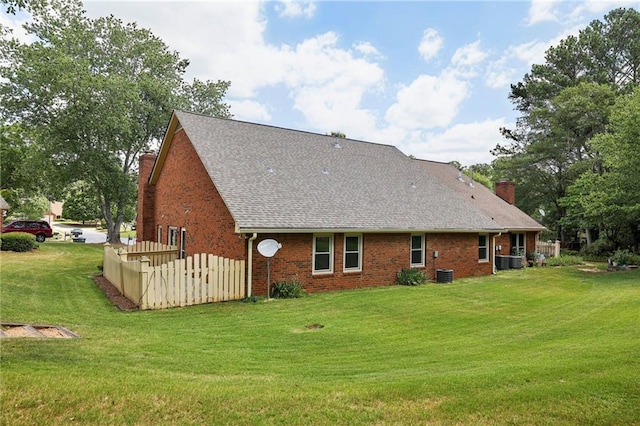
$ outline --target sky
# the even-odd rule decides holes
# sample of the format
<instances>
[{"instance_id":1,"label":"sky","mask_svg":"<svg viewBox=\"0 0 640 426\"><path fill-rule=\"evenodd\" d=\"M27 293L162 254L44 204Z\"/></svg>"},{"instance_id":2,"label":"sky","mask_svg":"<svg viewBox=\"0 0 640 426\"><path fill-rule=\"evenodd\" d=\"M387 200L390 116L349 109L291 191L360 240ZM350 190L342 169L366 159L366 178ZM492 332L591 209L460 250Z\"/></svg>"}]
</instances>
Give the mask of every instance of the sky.
<instances>
[{"instance_id":1,"label":"sky","mask_svg":"<svg viewBox=\"0 0 640 426\"><path fill-rule=\"evenodd\" d=\"M226 99L234 119L324 134L337 130L352 139L393 145L409 156L444 162L457 161L467 166L493 161L490 149L505 141L500 134L499 127L513 127L518 116L508 98L510 84L519 82L535 63L543 63L546 50L617 7L638 7L638 1L561 1L557 0L507 1L275 1L179 1L106 1L91 0L83 2L88 16L94 18L111 14L149 29L182 57L191 60L186 79L231 81ZM10 16L3 12L0 22L16 29L25 15Z\"/></svg>"}]
</instances>

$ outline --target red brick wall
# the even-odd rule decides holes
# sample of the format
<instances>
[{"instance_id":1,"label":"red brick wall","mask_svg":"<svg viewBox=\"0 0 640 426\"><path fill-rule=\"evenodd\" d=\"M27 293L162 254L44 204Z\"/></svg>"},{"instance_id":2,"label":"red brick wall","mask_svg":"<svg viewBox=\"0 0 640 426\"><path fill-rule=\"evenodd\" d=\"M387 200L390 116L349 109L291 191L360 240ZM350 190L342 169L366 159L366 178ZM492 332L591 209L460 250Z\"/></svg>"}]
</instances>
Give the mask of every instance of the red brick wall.
<instances>
[{"instance_id":1,"label":"red brick wall","mask_svg":"<svg viewBox=\"0 0 640 426\"><path fill-rule=\"evenodd\" d=\"M314 292L369 287L393 284L400 269L410 267L410 242L411 234L363 234L362 272L343 272L344 233L334 235L334 272L330 274L312 275L313 234L260 234L254 243L252 293L258 295L266 295L267 264L266 259L257 252L258 242L271 237L281 243L282 247L271 260L271 282L290 280L299 280L306 292ZM470 276L492 274L492 262L478 262L478 234L426 234L426 265L423 269L433 281L437 268L454 270L454 279ZM434 260L433 255L434 249L439 251L439 257Z\"/></svg>"},{"instance_id":2,"label":"red brick wall","mask_svg":"<svg viewBox=\"0 0 640 426\"><path fill-rule=\"evenodd\" d=\"M183 129L176 132L155 188L155 206L154 229L152 240L156 239L156 225L162 225L162 242L166 244L168 236L168 226L174 226L186 229L186 252L188 256L197 253L210 253L235 259L246 259L246 246L244 235L235 234L235 224L231 215Z\"/></svg>"},{"instance_id":3,"label":"red brick wall","mask_svg":"<svg viewBox=\"0 0 640 426\"><path fill-rule=\"evenodd\" d=\"M506 233L496 238L496 246L502 246L502 250L496 254L503 255L510 255L511 249L510 233ZM537 232L526 232L525 241L526 248L526 252L531 252L535 251L535 246L537 239Z\"/></svg>"},{"instance_id":4,"label":"red brick wall","mask_svg":"<svg viewBox=\"0 0 640 426\"><path fill-rule=\"evenodd\" d=\"M148 183L148 180L154 165L156 159L156 155L152 153L145 153L139 157L138 197L136 228L137 239L145 241L154 240L154 228L155 190L154 186Z\"/></svg>"},{"instance_id":5,"label":"red brick wall","mask_svg":"<svg viewBox=\"0 0 640 426\"><path fill-rule=\"evenodd\" d=\"M495 183L495 194L511 205L515 205L515 182L506 180L502 180Z\"/></svg>"}]
</instances>

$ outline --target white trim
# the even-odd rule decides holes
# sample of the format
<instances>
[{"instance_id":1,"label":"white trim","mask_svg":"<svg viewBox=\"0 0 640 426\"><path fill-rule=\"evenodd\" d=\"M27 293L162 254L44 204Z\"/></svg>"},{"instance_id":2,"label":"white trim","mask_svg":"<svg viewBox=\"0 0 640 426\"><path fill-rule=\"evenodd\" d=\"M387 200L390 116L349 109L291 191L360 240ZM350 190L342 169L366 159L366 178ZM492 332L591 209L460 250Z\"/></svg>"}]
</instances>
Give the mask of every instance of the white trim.
<instances>
[{"instance_id":1,"label":"white trim","mask_svg":"<svg viewBox=\"0 0 640 426\"><path fill-rule=\"evenodd\" d=\"M186 241L185 243L186 235L186 228L181 228L180 233L180 243L179 258L181 259L185 259L186 257Z\"/></svg>"},{"instance_id":2,"label":"white trim","mask_svg":"<svg viewBox=\"0 0 640 426\"><path fill-rule=\"evenodd\" d=\"M156 238L158 243L162 244L162 225L157 225L157 229L156 234L157 232Z\"/></svg>"},{"instance_id":3,"label":"white trim","mask_svg":"<svg viewBox=\"0 0 640 426\"><path fill-rule=\"evenodd\" d=\"M484 229L427 229L421 230L414 228L331 228L243 228L236 225L235 232L240 234L245 233L249 234L256 233L274 233L297 234L343 233L384 234L394 233L396 234L419 233L429 234L438 233L453 233L457 234L462 233L494 233L507 232L506 228Z\"/></svg>"},{"instance_id":4,"label":"white trim","mask_svg":"<svg viewBox=\"0 0 640 426\"><path fill-rule=\"evenodd\" d=\"M410 267L425 267L425 235L421 233L421 234L412 233L410 236ZM413 255L414 251L418 251L413 247L413 237L421 237L421 245L420 249L421 255L421 263L413 263Z\"/></svg>"},{"instance_id":5,"label":"white trim","mask_svg":"<svg viewBox=\"0 0 640 426\"><path fill-rule=\"evenodd\" d=\"M362 249L363 243L362 245L363 239L362 234L344 234L343 245L343 271L348 272L362 272ZM358 257L358 266L349 268L346 266L347 248L347 238L354 238L354 237L358 239L357 243L358 243L357 253ZM354 253L353 251L348 253Z\"/></svg>"},{"instance_id":6,"label":"white trim","mask_svg":"<svg viewBox=\"0 0 640 426\"><path fill-rule=\"evenodd\" d=\"M312 267L312 275L316 275L329 274L333 273L334 269L334 234L329 234L324 233L322 234L313 234ZM316 242L318 238L323 238L328 236L329 240L329 250L328 254L329 258L329 270L316 270L316 254L325 254L325 252L316 253Z\"/></svg>"}]
</instances>

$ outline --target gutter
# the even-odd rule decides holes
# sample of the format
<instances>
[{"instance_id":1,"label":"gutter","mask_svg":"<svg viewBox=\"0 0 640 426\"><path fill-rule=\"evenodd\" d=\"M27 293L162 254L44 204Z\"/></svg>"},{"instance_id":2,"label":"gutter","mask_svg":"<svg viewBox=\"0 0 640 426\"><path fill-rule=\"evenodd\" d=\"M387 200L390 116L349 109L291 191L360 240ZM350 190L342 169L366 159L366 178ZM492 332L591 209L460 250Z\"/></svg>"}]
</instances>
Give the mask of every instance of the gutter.
<instances>
[{"instance_id":1,"label":"gutter","mask_svg":"<svg viewBox=\"0 0 640 426\"><path fill-rule=\"evenodd\" d=\"M252 297L252 258L253 242L257 237L258 233L253 233L252 237L248 238L248 245L247 278L247 297Z\"/></svg>"}]
</instances>

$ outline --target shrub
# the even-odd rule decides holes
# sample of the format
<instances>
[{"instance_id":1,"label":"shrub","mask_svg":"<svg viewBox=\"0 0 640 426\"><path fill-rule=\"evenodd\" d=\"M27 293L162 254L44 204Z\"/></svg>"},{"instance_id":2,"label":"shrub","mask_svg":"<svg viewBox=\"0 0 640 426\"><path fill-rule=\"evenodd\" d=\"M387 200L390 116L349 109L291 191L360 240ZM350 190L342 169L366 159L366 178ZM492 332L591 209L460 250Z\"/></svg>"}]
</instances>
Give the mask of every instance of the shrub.
<instances>
[{"instance_id":1,"label":"shrub","mask_svg":"<svg viewBox=\"0 0 640 426\"><path fill-rule=\"evenodd\" d=\"M578 256L566 255L562 255L558 257L551 257L546 259L546 266L562 266L579 265L584 263L582 257Z\"/></svg>"},{"instance_id":2,"label":"shrub","mask_svg":"<svg viewBox=\"0 0 640 426\"><path fill-rule=\"evenodd\" d=\"M271 297L276 298L298 298L303 297L305 293L301 284L297 281L293 280L291 281L275 282L271 289Z\"/></svg>"},{"instance_id":3,"label":"shrub","mask_svg":"<svg viewBox=\"0 0 640 426\"><path fill-rule=\"evenodd\" d=\"M611 257L610 260L613 262L617 262L617 265L632 265L630 264L638 265L640 262L640 256L630 252L629 250L622 250L618 249Z\"/></svg>"},{"instance_id":4,"label":"shrub","mask_svg":"<svg viewBox=\"0 0 640 426\"><path fill-rule=\"evenodd\" d=\"M590 260L605 260L613 251L613 244L609 241L605 239L599 239L587 246L582 248L580 255Z\"/></svg>"},{"instance_id":5,"label":"shrub","mask_svg":"<svg viewBox=\"0 0 640 426\"><path fill-rule=\"evenodd\" d=\"M426 283L428 279L427 275L421 270L416 268L403 268L397 275L397 284L402 285L414 286Z\"/></svg>"},{"instance_id":6,"label":"shrub","mask_svg":"<svg viewBox=\"0 0 640 426\"><path fill-rule=\"evenodd\" d=\"M1 241L1 245L0 249L3 251L26 252L31 251L37 248L38 246L35 235L27 233L21 232L14 232L10 233L2 234Z\"/></svg>"}]
</instances>

